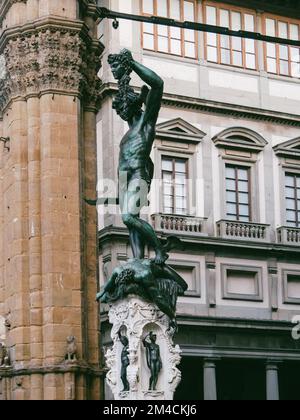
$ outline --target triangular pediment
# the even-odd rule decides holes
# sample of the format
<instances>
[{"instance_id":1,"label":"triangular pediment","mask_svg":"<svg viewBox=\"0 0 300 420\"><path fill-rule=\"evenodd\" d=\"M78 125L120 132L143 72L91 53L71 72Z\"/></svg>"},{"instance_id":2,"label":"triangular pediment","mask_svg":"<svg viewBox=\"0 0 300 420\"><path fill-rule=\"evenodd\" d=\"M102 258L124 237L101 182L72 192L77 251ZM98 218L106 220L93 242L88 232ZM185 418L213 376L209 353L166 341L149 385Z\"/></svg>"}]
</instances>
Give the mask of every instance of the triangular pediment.
<instances>
[{"instance_id":1,"label":"triangular pediment","mask_svg":"<svg viewBox=\"0 0 300 420\"><path fill-rule=\"evenodd\" d=\"M156 137L159 139L176 141L181 142L198 143L207 135L204 132L188 122L179 117L180 118L173 119L156 125Z\"/></svg>"},{"instance_id":2,"label":"triangular pediment","mask_svg":"<svg viewBox=\"0 0 300 420\"><path fill-rule=\"evenodd\" d=\"M246 150L252 152L260 152L268 143L262 136L256 132L250 129L242 127L234 127L225 130L213 137L213 141L217 147L235 149Z\"/></svg>"},{"instance_id":3,"label":"triangular pediment","mask_svg":"<svg viewBox=\"0 0 300 420\"><path fill-rule=\"evenodd\" d=\"M296 159L300 159L300 137L293 139L277 145L273 147L275 154L279 156L287 157Z\"/></svg>"}]
</instances>

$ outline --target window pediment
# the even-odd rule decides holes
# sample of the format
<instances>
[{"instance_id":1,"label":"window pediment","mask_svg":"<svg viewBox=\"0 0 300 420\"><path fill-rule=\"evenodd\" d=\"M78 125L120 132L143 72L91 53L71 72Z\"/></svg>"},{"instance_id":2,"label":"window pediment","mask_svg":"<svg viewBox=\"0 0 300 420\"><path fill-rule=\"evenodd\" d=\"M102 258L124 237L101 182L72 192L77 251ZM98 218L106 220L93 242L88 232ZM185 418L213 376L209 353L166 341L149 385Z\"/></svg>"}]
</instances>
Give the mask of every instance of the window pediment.
<instances>
[{"instance_id":1,"label":"window pediment","mask_svg":"<svg viewBox=\"0 0 300 420\"><path fill-rule=\"evenodd\" d=\"M240 127L236 127L227 129L218 134L219 135L214 136L212 140L217 147L227 149L225 148L231 149L242 150L252 152L261 152L268 143L261 135L252 130L246 128Z\"/></svg>"},{"instance_id":2,"label":"window pediment","mask_svg":"<svg viewBox=\"0 0 300 420\"><path fill-rule=\"evenodd\" d=\"M300 159L300 137L298 137L298 138L290 140L286 142L277 145L273 147L273 149L276 155L280 157L284 157L296 159Z\"/></svg>"},{"instance_id":3,"label":"window pediment","mask_svg":"<svg viewBox=\"0 0 300 420\"><path fill-rule=\"evenodd\" d=\"M207 135L203 131L179 117L179 118L174 119L161 123L156 126L156 138L164 140L169 140L178 142L191 143L198 143Z\"/></svg>"}]
</instances>

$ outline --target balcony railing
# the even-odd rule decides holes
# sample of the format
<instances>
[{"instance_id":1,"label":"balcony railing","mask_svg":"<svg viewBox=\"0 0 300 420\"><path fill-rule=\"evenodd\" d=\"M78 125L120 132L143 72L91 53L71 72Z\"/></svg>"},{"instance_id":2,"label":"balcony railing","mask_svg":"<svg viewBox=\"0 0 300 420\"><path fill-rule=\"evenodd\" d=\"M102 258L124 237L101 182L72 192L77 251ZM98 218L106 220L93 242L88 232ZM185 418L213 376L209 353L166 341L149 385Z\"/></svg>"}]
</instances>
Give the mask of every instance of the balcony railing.
<instances>
[{"instance_id":1,"label":"balcony railing","mask_svg":"<svg viewBox=\"0 0 300 420\"><path fill-rule=\"evenodd\" d=\"M239 240L269 243L271 242L271 228L269 224L223 220L220 220L217 224L216 236L223 239ZM208 236L207 227L205 223L206 219L197 217L162 214L153 214L151 217L152 226L156 231L160 231L169 234L179 234ZM300 246L300 228L286 227L284 226L277 229L277 243L294 246Z\"/></svg>"},{"instance_id":2,"label":"balcony railing","mask_svg":"<svg viewBox=\"0 0 300 420\"><path fill-rule=\"evenodd\" d=\"M168 233L173 233L196 234L202 234L204 219L195 217L186 216L182 216L162 214L155 214L151 216L153 226L155 230L160 231L164 231Z\"/></svg>"},{"instance_id":3,"label":"balcony railing","mask_svg":"<svg viewBox=\"0 0 300 420\"><path fill-rule=\"evenodd\" d=\"M278 241L280 243L290 245L299 245L300 247L300 228L286 227L284 226L277 229Z\"/></svg>"},{"instance_id":4,"label":"balcony railing","mask_svg":"<svg viewBox=\"0 0 300 420\"><path fill-rule=\"evenodd\" d=\"M217 223L217 236L226 239L231 239L252 241L261 242L270 242L270 225L255 223L244 222L234 221L222 220Z\"/></svg>"}]
</instances>

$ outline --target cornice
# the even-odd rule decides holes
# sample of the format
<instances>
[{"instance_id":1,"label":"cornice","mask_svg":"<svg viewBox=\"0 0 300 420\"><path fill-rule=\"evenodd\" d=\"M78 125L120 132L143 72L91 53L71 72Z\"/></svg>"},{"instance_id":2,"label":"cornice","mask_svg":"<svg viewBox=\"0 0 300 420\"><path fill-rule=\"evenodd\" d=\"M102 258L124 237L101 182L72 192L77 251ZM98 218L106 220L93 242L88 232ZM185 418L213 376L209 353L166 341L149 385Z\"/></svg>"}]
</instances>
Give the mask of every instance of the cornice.
<instances>
[{"instance_id":1,"label":"cornice","mask_svg":"<svg viewBox=\"0 0 300 420\"><path fill-rule=\"evenodd\" d=\"M263 109L225 103L198 98L193 98L185 96L176 95L165 93L162 100L163 105L173 107L180 109L185 109L198 110L209 113L220 115L226 115L251 120L271 122L280 125L300 127L300 115L290 114ZM100 93L102 100L117 93L118 89L117 84L113 83L103 83ZM140 88L136 87L137 91Z\"/></svg>"},{"instance_id":2,"label":"cornice","mask_svg":"<svg viewBox=\"0 0 300 420\"><path fill-rule=\"evenodd\" d=\"M277 156L282 157L300 160L300 137L298 137L298 138L287 141L283 143L281 143L273 147L274 152Z\"/></svg>"},{"instance_id":3,"label":"cornice","mask_svg":"<svg viewBox=\"0 0 300 420\"><path fill-rule=\"evenodd\" d=\"M229 329L227 328L249 331L250 327L253 330L263 331L267 330L269 331L285 333L290 330L294 324L288 321L282 320L269 320L234 318L230 318L214 317L214 318L202 316L192 316L188 315L178 314L177 318L179 325L185 325L189 326L191 325L195 325L203 327L208 327L224 329Z\"/></svg>"},{"instance_id":4,"label":"cornice","mask_svg":"<svg viewBox=\"0 0 300 420\"><path fill-rule=\"evenodd\" d=\"M159 139L169 141L176 141L184 143L193 143L198 144L207 134L200 130L191 124L180 117L173 119L164 122L156 125L156 138Z\"/></svg>"},{"instance_id":5,"label":"cornice","mask_svg":"<svg viewBox=\"0 0 300 420\"><path fill-rule=\"evenodd\" d=\"M208 330L221 330L219 331L229 330L234 331L234 330L247 332L251 331L252 333L255 331L264 333L267 331L272 334L276 333L283 334L290 332L292 327L295 325L288 321L282 320L255 319L251 318L215 317L211 317L195 315L189 315L180 313L176 315L177 322L182 328L194 326ZM106 321L109 326L108 312L103 312L101 325Z\"/></svg>"},{"instance_id":6,"label":"cornice","mask_svg":"<svg viewBox=\"0 0 300 420\"><path fill-rule=\"evenodd\" d=\"M300 249L299 245L287 245L271 242L257 242L253 241L225 239L218 237L200 235L184 235L177 231L177 235L185 245L186 250L197 249L198 252L202 246L207 251L211 249L216 251L221 250L244 252L252 252L256 254L263 252L266 257L287 255L285 256L288 257L299 259ZM110 243L117 241L127 241L129 237L127 229L122 227L110 226L98 232L99 247L102 248L103 244ZM161 240L169 236L165 233L158 232L157 235Z\"/></svg>"}]
</instances>

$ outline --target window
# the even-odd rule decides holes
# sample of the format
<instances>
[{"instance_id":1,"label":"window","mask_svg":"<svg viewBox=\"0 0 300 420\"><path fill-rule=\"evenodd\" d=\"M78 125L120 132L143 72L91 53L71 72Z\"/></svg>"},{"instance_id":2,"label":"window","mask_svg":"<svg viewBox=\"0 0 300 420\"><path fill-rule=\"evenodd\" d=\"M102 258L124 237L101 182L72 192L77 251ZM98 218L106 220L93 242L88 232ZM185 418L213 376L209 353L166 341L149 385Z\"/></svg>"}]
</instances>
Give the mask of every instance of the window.
<instances>
[{"instance_id":1,"label":"window","mask_svg":"<svg viewBox=\"0 0 300 420\"><path fill-rule=\"evenodd\" d=\"M285 177L286 204L286 217L287 225L290 226L300 228L300 175L296 174L289 174L287 173Z\"/></svg>"},{"instance_id":2,"label":"window","mask_svg":"<svg viewBox=\"0 0 300 420\"><path fill-rule=\"evenodd\" d=\"M190 58L196 58L196 32L191 30L147 23L142 23L143 31L143 48L146 49L164 53L167 53ZM142 13L149 16L153 15L173 19L180 21L196 21L196 4L194 0L142 0Z\"/></svg>"},{"instance_id":3,"label":"window","mask_svg":"<svg viewBox=\"0 0 300 420\"><path fill-rule=\"evenodd\" d=\"M164 156L162 159L162 169L163 191L163 210L165 214L170 214L187 215L187 179L188 175L187 170L188 161L186 159L166 157Z\"/></svg>"},{"instance_id":4,"label":"window","mask_svg":"<svg viewBox=\"0 0 300 420\"><path fill-rule=\"evenodd\" d=\"M265 61L266 69L268 72L285 76L300 77L300 48L284 45L265 43ZM266 17L264 25L266 35L275 37L286 38L293 40L300 40L300 34L299 21L288 21L284 18Z\"/></svg>"},{"instance_id":5,"label":"window","mask_svg":"<svg viewBox=\"0 0 300 420\"><path fill-rule=\"evenodd\" d=\"M228 37L230 36L211 33L205 33L206 45L206 57L208 61L227 65L231 65L254 70L257 69L257 55L256 51L257 47L255 41L248 39L242 39L238 37ZM242 9L228 8L228 6L216 6L207 2L205 5L205 14L206 24L225 27L236 31L243 30L255 32L256 28L255 19L255 14L250 12L243 11Z\"/></svg>"},{"instance_id":6,"label":"window","mask_svg":"<svg viewBox=\"0 0 300 420\"><path fill-rule=\"evenodd\" d=\"M229 165L226 165L226 217L230 220L234 220L246 222L249 222L251 217L250 211L249 188L250 183L249 168Z\"/></svg>"}]
</instances>

